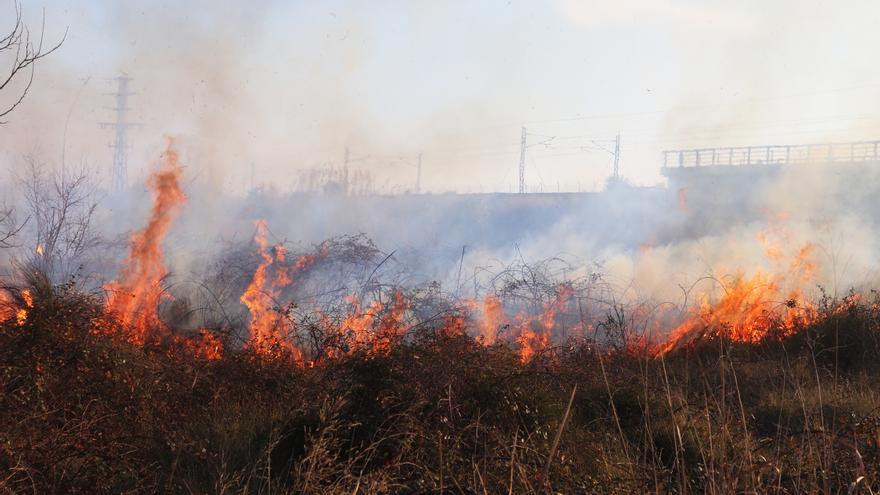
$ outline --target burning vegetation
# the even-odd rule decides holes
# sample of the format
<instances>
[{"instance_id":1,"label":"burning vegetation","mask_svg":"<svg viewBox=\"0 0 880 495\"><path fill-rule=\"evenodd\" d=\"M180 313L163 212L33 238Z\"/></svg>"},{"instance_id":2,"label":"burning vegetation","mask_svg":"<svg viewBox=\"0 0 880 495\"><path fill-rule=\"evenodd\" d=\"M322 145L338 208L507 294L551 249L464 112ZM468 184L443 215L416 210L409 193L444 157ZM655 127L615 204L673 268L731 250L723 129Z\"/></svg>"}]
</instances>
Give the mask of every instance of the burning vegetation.
<instances>
[{"instance_id":1,"label":"burning vegetation","mask_svg":"<svg viewBox=\"0 0 880 495\"><path fill-rule=\"evenodd\" d=\"M277 356L285 352L290 353L295 362L302 364L302 354L296 346L290 334L282 331L285 325L284 316L277 302L277 291L291 283L289 267L285 266L285 251L282 245L275 246L274 253L270 253L266 236L266 223L258 220L255 241L258 247L260 262L250 283L240 299L247 308L250 314L248 345L258 353L268 357ZM268 272L274 267L274 274Z\"/></svg>"},{"instance_id":2,"label":"burning vegetation","mask_svg":"<svg viewBox=\"0 0 880 495\"><path fill-rule=\"evenodd\" d=\"M162 245L177 211L186 200L179 183L182 169L170 140L162 157L162 168L150 177L148 185L153 194L153 206L147 225L131 236L128 258L124 262L118 280L108 284L107 289L110 294L107 300L108 310L120 318L121 322L130 332L130 340L139 345L165 334L164 325L159 318L157 312L160 300L163 296L162 280L167 274L162 251Z\"/></svg>"},{"instance_id":3,"label":"burning vegetation","mask_svg":"<svg viewBox=\"0 0 880 495\"><path fill-rule=\"evenodd\" d=\"M268 222L256 219L252 243L230 251L201 283L202 294L169 289L163 243L186 200L178 154L170 141L157 171L147 181L154 202L145 226L132 234L118 276L100 292L83 290L74 280L56 284L38 266L21 266L20 281L0 291L0 372L4 393L0 403L0 486L12 491L71 492L495 493L594 492L833 492L877 489L880 460L880 396L876 393L880 369L873 357L880 349L880 307L871 294L810 298L820 257L812 243L795 247L780 224L757 235L770 269L700 280L686 293L694 302L675 307L619 300L600 274L560 275L554 261L506 266L468 296L446 292L438 283L411 284L386 266L394 261L362 236L335 238L300 252L272 238Z\"/></svg>"}]
</instances>

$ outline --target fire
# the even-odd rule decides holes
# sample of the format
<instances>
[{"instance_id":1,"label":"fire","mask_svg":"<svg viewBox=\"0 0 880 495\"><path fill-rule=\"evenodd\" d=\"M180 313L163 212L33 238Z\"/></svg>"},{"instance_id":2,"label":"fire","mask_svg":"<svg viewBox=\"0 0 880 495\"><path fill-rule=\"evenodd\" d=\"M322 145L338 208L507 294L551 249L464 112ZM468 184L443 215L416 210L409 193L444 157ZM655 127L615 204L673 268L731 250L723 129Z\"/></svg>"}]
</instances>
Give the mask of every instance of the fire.
<instances>
[{"instance_id":1,"label":"fire","mask_svg":"<svg viewBox=\"0 0 880 495\"><path fill-rule=\"evenodd\" d=\"M476 337L483 345L490 346L497 342L499 331L509 325L505 314L502 300L497 295L489 294L484 297L481 302L477 299L467 299L462 302L465 310L474 316L475 323ZM467 327L467 322L463 321L459 322L457 320L453 324L461 328Z\"/></svg>"},{"instance_id":2,"label":"fire","mask_svg":"<svg viewBox=\"0 0 880 495\"><path fill-rule=\"evenodd\" d=\"M783 337L818 320L818 310L807 299L802 288L813 281L817 269L815 245L807 243L788 254L785 247L790 244L787 234L776 232L774 228L759 233L754 237L762 245L765 256L779 269L771 273L758 271L749 276L740 273L718 293L709 291L701 295L698 303L653 351L662 354L708 335L717 335L737 342L756 343L772 337ZM169 140L159 169L147 181L153 197L152 211L145 227L131 235L128 254L117 280L108 284L107 310L119 318L128 332L128 340L143 345L169 333L158 317L158 306L163 296L161 281L167 274L161 247L170 227L186 198L180 187L182 170L177 153ZM256 221L255 241L259 262L247 287L239 299L249 312L247 347L262 356L290 358L297 366L306 364L304 352L297 344L297 325L279 308L284 289L291 286L297 273L313 265L317 258L326 254L326 245L319 254L289 260L289 251L281 244L269 246L266 221ZM548 348L559 324L557 319L574 293L572 285L562 284L557 287L552 300L534 308L532 313L521 311L511 318L506 315L504 301L496 295L464 301L464 310L447 319L442 331L451 334L472 330L479 345L491 346L503 339L502 330L509 329L521 361L528 364ZM361 351L370 356L387 355L406 336L412 304L401 290L395 290L390 297L377 297L365 303L356 295L345 296L349 311L335 321L315 307L325 329L342 344L338 351L329 351L327 355L334 358ZM187 355L207 360L220 359L224 345L208 330L202 329L193 337L168 336ZM0 291L0 319L14 321L20 326L26 323L33 300L29 290L22 290L20 303L13 303L10 295ZM43 244L36 244L36 254L43 257ZM679 200L686 206L686 192L682 189ZM653 336L661 326L667 328L668 321L650 330ZM96 325L95 331L108 331Z\"/></svg>"},{"instance_id":3,"label":"fire","mask_svg":"<svg viewBox=\"0 0 880 495\"><path fill-rule=\"evenodd\" d=\"M304 256L299 258L291 268L286 261L287 252L283 245L274 246L274 255L270 250L266 235L266 222L262 220L256 222L257 231L254 239L258 247L260 262L249 285L240 298L241 303L247 307L250 313L248 345L258 353L265 356L278 356L287 352L295 362L303 363L303 353L291 339L296 334L292 322L285 321L284 315L276 309L280 290L292 283L294 273L315 263L316 256ZM288 332L283 332L287 325Z\"/></svg>"},{"instance_id":4,"label":"fire","mask_svg":"<svg viewBox=\"0 0 880 495\"><path fill-rule=\"evenodd\" d=\"M505 325L503 307L501 300L496 295L489 295L484 298L482 306L482 318L479 325L480 335L485 345L493 345L497 340L499 329Z\"/></svg>"},{"instance_id":5,"label":"fire","mask_svg":"<svg viewBox=\"0 0 880 495\"><path fill-rule=\"evenodd\" d=\"M374 300L364 310L357 296L350 295L346 298L351 307L339 328L343 339L347 344L349 354L358 350L363 350L371 356L388 354L406 331L404 319L410 305L400 290L394 292L393 300L387 305L378 300Z\"/></svg>"},{"instance_id":6,"label":"fire","mask_svg":"<svg viewBox=\"0 0 880 495\"><path fill-rule=\"evenodd\" d=\"M163 327L158 317L157 309L162 296L161 281L167 274L161 247L172 222L186 198L180 187L182 171L178 155L170 138L162 157L162 168L151 175L147 184L153 195L153 206L147 225L141 230L132 235L129 242L129 254L121 269L119 279L107 285L109 293L107 307L118 316L130 332L129 338L133 343L142 344L156 337Z\"/></svg>"},{"instance_id":7,"label":"fire","mask_svg":"<svg viewBox=\"0 0 880 495\"><path fill-rule=\"evenodd\" d=\"M528 317L521 314L517 316L519 333L516 340L520 345L520 358L523 363L529 362L549 346L555 323L556 315L562 310L564 310L568 300L573 293L573 289L567 285L563 285L558 289L554 300L545 306L541 315Z\"/></svg>"},{"instance_id":8,"label":"fire","mask_svg":"<svg viewBox=\"0 0 880 495\"><path fill-rule=\"evenodd\" d=\"M4 322L12 317L14 313L14 304L12 299L6 291L0 289L0 322Z\"/></svg>"},{"instance_id":9,"label":"fire","mask_svg":"<svg viewBox=\"0 0 880 495\"><path fill-rule=\"evenodd\" d=\"M16 318L16 322L19 326L24 325L27 319L28 313L28 309L33 308L33 299L31 293L28 289L24 289L21 293L22 298L24 303L24 306L17 309L15 313Z\"/></svg>"},{"instance_id":10,"label":"fire","mask_svg":"<svg viewBox=\"0 0 880 495\"><path fill-rule=\"evenodd\" d=\"M371 340L373 318L381 312L382 308L382 303L378 301L372 302L366 310L362 310L360 301L355 295L350 295L345 298L351 307L342 323L340 330L344 339L348 344L349 352L353 352L357 348L367 347Z\"/></svg>"},{"instance_id":11,"label":"fire","mask_svg":"<svg viewBox=\"0 0 880 495\"><path fill-rule=\"evenodd\" d=\"M213 332L203 328L199 330L197 335L190 337L176 337L177 342L187 355L208 361L216 360L221 358L223 354L223 344Z\"/></svg>"},{"instance_id":12,"label":"fire","mask_svg":"<svg viewBox=\"0 0 880 495\"><path fill-rule=\"evenodd\" d=\"M405 333L406 329L404 319L406 312L410 306L409 302L400 290L396 290L394 294L393 300L388 308L382 315L378 322L378 326L373 345L373 352L387 354L398 341Z\"/></svg>"},{"instance_id":13,"label":"fire","mask_svg":"<svg viewBox=\"0 0 880 495\"><path fill-rule=\"evenodd\" d=\"M477 340L483 345L490 346L499 341L501 329L512 328L513 338L519 346L519 354L521 361L525 363L530 361L549 346L556 323L556 316L560 311L564 310L568 300L574 292L572 287L568 285L562 285L557 288L557 292L553 300L543 306L542 311L538 314L531 315L522 310L510 320L505 313L504 303L498 296L490 294L484 297L481 302L477 300L464 300L464 305L471 313L476 315L475 327Z\"/></svg>"},{"instance_id":14,"label":"fire","mask_svg":"<svg viewBox=\"0 0 880 495\"><path fill-rule=\"evenodd\" d=\"M532 328L531 326L535 320L528 320L522 327L521 332L516 340L520 345L520 358L523 363L527 363L549 346L550 340L550 329L538 327L537 329Z\"/></svg>"},{"instance_id":15,"label":"fire","mask_svg":"<svg viewBox=\"0 0 880 495\"><path fill-rule=\"evenodd\" d=\"M817 266L814 256L816 247L812 244L806 244L800 248L794 256L790 267L793 272L800 274L800 278L802 282L808 282L813 279Z\"/></svg>"},{"instance_id":16,"label":"fire","mask_svg":"<svg viewBox=\"0 0 880 495\"><path fill-rule=\"evenodd\" d=\"M713 303L708 294L703 294L699 305L690 311L686 320L672 330L667 340L655 348L656 354L662 354L698 339L708 333L722 336L736 342L756 343L769 338L780 338L792 334L798 329L815 322L818 318L818 310L804 295L802 287L812 282L816 268L814 244L804 244L791 255L791 260L786 267L784 263L786 255L778 243L771 242L768 232L760 232L756 238L764 247L766 256L781 268L774 276L760 270L750 277L738 275L729 286L723 287L723 295Z\"/></svg>"}]
</instances>

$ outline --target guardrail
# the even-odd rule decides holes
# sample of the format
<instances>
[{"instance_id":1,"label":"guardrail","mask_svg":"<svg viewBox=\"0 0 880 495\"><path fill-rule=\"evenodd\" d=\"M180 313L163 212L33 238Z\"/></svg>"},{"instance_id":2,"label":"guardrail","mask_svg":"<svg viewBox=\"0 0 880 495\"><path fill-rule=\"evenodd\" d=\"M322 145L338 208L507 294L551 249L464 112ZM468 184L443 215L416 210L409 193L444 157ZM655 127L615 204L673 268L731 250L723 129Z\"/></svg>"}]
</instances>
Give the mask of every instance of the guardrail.
<instances>
[{"instance_id":1,"label":"guardrail","mask_svg":"<svg viewBox=\"0 0 880 495\"><path fill-rule=\"evenodd\" d=\"M672 150L663 151L663 167L716 166L730 166L776 164L837 163L849 163L879 161L878 149L879 141L862 141L846 143L832 143L797 145L778 145Z\"/></svg>"}]
</instances>

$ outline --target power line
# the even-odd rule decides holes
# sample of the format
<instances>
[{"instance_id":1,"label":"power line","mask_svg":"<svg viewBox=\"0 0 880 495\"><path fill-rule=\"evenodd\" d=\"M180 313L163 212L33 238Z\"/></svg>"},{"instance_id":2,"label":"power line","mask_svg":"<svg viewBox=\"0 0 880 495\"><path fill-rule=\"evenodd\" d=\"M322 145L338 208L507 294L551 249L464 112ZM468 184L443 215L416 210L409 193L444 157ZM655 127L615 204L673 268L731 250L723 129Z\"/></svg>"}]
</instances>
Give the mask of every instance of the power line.
<instances>
[{"instance_id":1,"label":"power line","mask_svg":"<svg viewBox=\"0 0 880 495\"><path fill-rule=\"evenodd\" d=\"M680 106L672 108L637 112L582 115L568 117L526 121L525 124L534 124L606 119L650 115L668 113L675 110L696 110L748 104L789 99L820 94L836 93L862 89L868 89L878 87L880 83L869 83L837 88L829 88L771 96L747 98L743 100L710 104Z\"/></svg>"}]
</instances>

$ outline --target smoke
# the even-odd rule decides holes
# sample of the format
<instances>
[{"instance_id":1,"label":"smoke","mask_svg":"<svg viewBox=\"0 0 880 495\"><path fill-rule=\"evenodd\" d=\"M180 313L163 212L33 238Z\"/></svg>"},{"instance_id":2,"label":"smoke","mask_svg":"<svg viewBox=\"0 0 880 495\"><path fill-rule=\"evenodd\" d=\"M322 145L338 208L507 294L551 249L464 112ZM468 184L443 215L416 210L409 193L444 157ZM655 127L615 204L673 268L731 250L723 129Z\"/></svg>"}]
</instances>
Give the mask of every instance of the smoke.
<instances>
[{"instance_id":1,"label":"smoke","mask_svg":"<svg viewBox=\"0 0 880 495\"><path fill-rule=\"evenodd\" d=\"M687 201L680 205L678 187L613 187L600 194L548 194L576 183L587 191L606 177L611 159L597 142L622 130L624 174L636 184L653 183L659 174L659 151L665 147L752 144L874 137L878 102L865 49L879 41L874 27L880 10L851 2L833 5L748 2L737 6L671 1L559 2L551 8L493 3L481 5L421 3L374 9L343 3L299 4L266 1L229 5L161 2L139 9L110 3L47 8L47 39L54 39L69 22L71 36L56 56L41 62L27 102L0 131L0 160L12 171L30 154L61 168L82 167L107 184L110 134L96 124L111 120L108 78L124 71L134 78L131 120L141 125L131 131L131 190L104 196L97 218L111 259L123 258L127 234L148 219L149 197L144 185L166 134L177 136L187 202L164 244L169 270L177 280L192 279L233 245L250 242L255 220L265 219L269 243L287 242L303 249L330 237L363 232L410 274L411 284L434 280L459 293L476 292L509 264L559 258L562 277L597 276L611 285L619 301L693 302L697 292L715 293L730 276L792 271L792 262L807 245L816 272L802 285L816 295L820 286L836 295L877 284L877 220L871 204L878 177L871 169L789 168L774 176L681 187ZM350 196L291 193L300 171L317 166L341 165L348 147L350 168L373 172L380 192L413 190L416 155L423 153L423 183L429 191L507 191L516 182L520 125L528 127L527 182L548 195L454 194ZM9 173L0 186L13 203L17 186ZM107 279L114 277L110 266L97 267Z\"/></svg>"},{"instance_id":2,"label":"smoke","mask_svg":"<svg viewBox=\"0 0 880 495\"><path fill-rule=\"evenodd\" d=\"M673 0L661 2L560 2L546 7L492 2L481 5L420 3L370 8L339 2L311 5L269 1L225 6L198 1L183 7L168 1L133 10L111 2L74 6L46 3L47 39L55 40L69 27L69 38L56 57L41 61L30 98L0 136L2 147L19 155L39 149L56 161L65 147L68 162L84 161L105 180L108 174L110 133L95 124L112 120L109 78L123 70L133 77L132 120L143 125L132 132L132 183L141 183L165 133L180 137L198 174L239 195L252 183L289 189L298 170L328 163L341 164L346 146L353 152L351 166L369 169L386 191L412 189L415 173L411 163L420 152L424 154L423 187L435 191L508 191L516 182L520 123L536 134L560 137L550 148L531 147L526 171L530 189L591 189L609 173L607 153L590 149L592 139L624 135L624 174L641 184L656 182L658 150L671 147L863 137L878 129L873 117L878 103L869 85L877 79L866 48L878 42L874 24L880 11L857 2L808 5L784 1L732 5ZM24 10L30 26L39 25L41 10L29 4ZM580 140L560 139L583 134Z\"/></svg>"}]
</instances>

